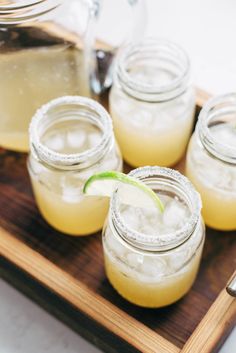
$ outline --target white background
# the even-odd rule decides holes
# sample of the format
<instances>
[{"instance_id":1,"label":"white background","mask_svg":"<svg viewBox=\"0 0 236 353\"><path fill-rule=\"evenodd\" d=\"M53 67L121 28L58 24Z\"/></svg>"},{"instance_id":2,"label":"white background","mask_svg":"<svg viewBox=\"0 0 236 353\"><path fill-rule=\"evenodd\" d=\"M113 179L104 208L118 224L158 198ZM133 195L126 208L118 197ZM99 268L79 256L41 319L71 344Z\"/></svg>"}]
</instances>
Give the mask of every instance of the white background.
<instances>
[{"instance_id":1,"label":"white background","mask_svg":"<svg viewBox=\"0 0 236 353\"><path fill-rule=\"evenodd\" d=\"M147 0L149 20L147 31L149 35L168 38L177 42L183 46L191 57L194 83L214 94L222 93L236 90L236 0ZM0 279L0 353L95 353L99 351L80 337L8 285ZM221 353L236 353L236 328L221 349ZM116 0L118 7L120 1Z\"/></svg>"}]
</instances>

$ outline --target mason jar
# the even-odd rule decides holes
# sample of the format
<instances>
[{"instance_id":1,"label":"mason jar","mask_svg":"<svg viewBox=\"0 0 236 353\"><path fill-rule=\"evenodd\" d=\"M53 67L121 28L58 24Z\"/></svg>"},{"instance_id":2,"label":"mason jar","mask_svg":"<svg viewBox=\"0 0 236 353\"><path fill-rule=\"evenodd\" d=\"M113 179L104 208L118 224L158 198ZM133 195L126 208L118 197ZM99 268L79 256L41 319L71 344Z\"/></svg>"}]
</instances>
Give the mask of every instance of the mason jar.
<instances>
[{"instance_id":1,"label":"mason jar","mask_svg":"<svg viewBox=\"0 0 236 353\"><path fill-rule=\"evenodd\" d=\"M209 100L204 106L200 113L199 118L195 132L192 137L188 149L187 156L186 173L201 195L203 203L203 217L206 224L210 227L221 230L236 230L236 94L232 93L216 97Z\"/></svg>"},{"instance_id":2,"label":"mason jar","mask_svg":"<svg viewBox=\"0 0 236 353\"><path fill-rule=\"evenodd\" d=\"M187 55L178 45L164 40L154 39L146 39L139 43L126 47L118 57L115 72L114 84L110 94L110 109L113 121L115 134L125 160L132 166L143 166L148 165L171 166L177 163L183 156L192 130L195 108L195 97L193 88L189 83L190 69L190 63Z\"/></svg>"},{"instance_id":3,"label":"mason jar","mask_svg":"<svg viewBox=\"0 0 236 353\"><path fill-rule=\"evenodd\" d=\"M179 172L167 168L155 167L144 167L132 171L129 175L144 182L156 192L164 205L164 212L162 213L155 208L147 209L125 205L119 195L119 188L113 193L109 214L103 233L103 244L106 274L110 282L120 295L129 301L139 306L156 308L165 306L174 303L187 293L191 287L197 275L203 247L205 234L204 225L201 218L201 202L200 197L186 177L182 176Z\"/></svg>"},{"instance_id":4,"label":"mason jar","mask_svg":"<svg viewBox=\"0 0 236 353\"><path fill-rule=\"evenodd\" d=\"M108 211L109 203L107 198L95 196L88 196L83 194L83 187L86 180L96 172L111 170L122 171L122 159L114 138L111 119L106 110L98 103L91 99L77 96L65 96L54 100L40 108L34 116L30 125L30 155L28 161L28 168L37 204L43 217L51 226L60 231L75 236L91 234L101 229Z\"/></svg>"}]
</instances>

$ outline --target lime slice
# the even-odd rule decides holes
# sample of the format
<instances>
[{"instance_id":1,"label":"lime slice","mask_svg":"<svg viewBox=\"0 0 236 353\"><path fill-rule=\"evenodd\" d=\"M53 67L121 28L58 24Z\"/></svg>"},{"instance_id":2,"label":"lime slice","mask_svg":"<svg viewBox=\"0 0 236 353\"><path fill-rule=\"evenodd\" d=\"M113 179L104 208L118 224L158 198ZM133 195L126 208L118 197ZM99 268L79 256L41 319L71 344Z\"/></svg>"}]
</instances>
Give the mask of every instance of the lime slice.
<instances>
[{"instance_id":1,"label":"lime slice","mask_svg":"<svg viewBox=\"0 0 236 353\"><path fill-rule=\"evenodd\" d=\"M111 197L114 191L119 187L119 196L122 203L142 208L151 208L156 207L162 212L164 211L164 207L161 201L154 191L141 181L127 175L123 173L112 171L108 171L104 172L98 173L90 177L86 182L84 186L83 191L86 195L99 196L104 196Z\"/></svg>"}]
</instances>

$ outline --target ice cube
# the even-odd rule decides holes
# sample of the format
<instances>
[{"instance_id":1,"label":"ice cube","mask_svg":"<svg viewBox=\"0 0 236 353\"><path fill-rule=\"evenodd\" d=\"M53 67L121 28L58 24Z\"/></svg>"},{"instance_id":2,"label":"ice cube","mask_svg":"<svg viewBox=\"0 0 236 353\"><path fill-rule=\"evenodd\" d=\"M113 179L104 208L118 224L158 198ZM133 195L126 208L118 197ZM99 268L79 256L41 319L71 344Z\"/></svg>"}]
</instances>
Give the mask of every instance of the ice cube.
<instances>
[{"instance_id":1,"label":"ice cube","mask_svg":"<svg viewBox=\"0 0 236 353\"><path fill-rule=\"evenodd\" d=\"M194 164L196 176L200 177L203 183L211 187L217 187L222 189L229 188L232 184L232 177L230 172L230 168L223 165L223 163L216 159L213 159L197 142L194 136L191 147L191 154ZM217 132L219 138L221 132L218 125L213 133Z\"/></svg>"},{"instance_id":2,"label":"ice cube","mask_svg":"<svg viewBox=\"0 0 236 353\"><path fill-rule=\"evenodd\" d=\"M82 149L86 142L86 139L87 135L84 131L78 130L74 130L76 131L68 131L67 134L67 143L70 148Z\"/></svg>"},{"instance_id":3,"label":"ice cube","mask_svg":"<svg viewBox=\"0 0 236 353\"><path fill-rule=\"evenodd\" d=\"M143 70L139 71L141 70L135 71L134 70L130 72L131 74L132 79L134 79L135 80L143 83L143 82L147 83L147 75Z\"/></svg>"},{"instance_id":4,"label":"ice cube","mask_svg":"<svg viewBox=\"0 0 236 353\"><path fill-rule=\"evenodd\" d=\"M150 277L154 277L156 278L160 277L164 275L166 270L166 264L161 259L159 260L152 257L146 257L142 265L141 270L142 273Z\"/></svg>"},{"instance_id":5,"label":"ice cube","mask_svg":"<svg viewBox=\"0 0 236 353\"><path fill-rule=\"evenodd\" d=\"M236 147L236 130L235 126L229 123L227 124L216 125L212 127L211 126L210 132L211 130L212 135L221 143L226 145L230 147Z\"/></svg>"},{"instance_id":6,"label":"ice cube","mask_svg":"<svg viewBox=\"0 0 236 353\"><path fill-rule=\"evenodd\" d=\"M90 178L93 174L95 174L96 171L92 169L92 171L89 167L88 169L81 170L81 171L78 177L79 180L85 181Z\"/></svg>"},{"instance_id":7,"label":"ice cube","mask_svg":"<svg viewBox=\"0 0 236 353\"><path fill-rule=\"evenodd\" d=\"M83 201L84 197L85 197L82 193L78 191L78 188L77 188L66 186L67 187L63 187L62 192L62 200L67 203L78 203L82 201Z\"/></svg>"},{"instance_id":8,"label":"ice cube","mask_svg":"<svg viewBox=\"0 0 236 353\"><path fill-rule=\"evenodd\" d=\"M224 175L224 170L218 166L218 167L212 163L202 170L200 172L205 181L208 185L215 186L215 187L220 185L222 183L222 179L223 177L222 172Z\"/></svg>"},{"instance_id":9,"label":"ice cube","mask_svg":"<svg viewBox=\"0 0 236 353\"><path fill-rule=\"evenodd\" d=\"M148 223L154 230L155 233L161 220L161 213L154 205L153 208L146 208L142 210L143 229L145 229L145 227ZM145 234L149 234L151 233L146 233L145 231Z\"/></svg>"},{"instance_id":10,"label":"ice cube","mask_svg":"<svg viewBox=\"0 0 236 353\"><path fill-rule=\"evenodd\" d=\"M164 86L168 84L173 80L173 76L169 71L161 69L157 67L151 67L153 68L149 68L148 77L149 81L148 82L149 84L153 84L160 87L160 86Z\"/></svg>"},{"instance_id":11,"label":"ice cube","mask_svg":"<svg viewBox=\"0 0 236 353\"><path fill-rule=\"evenodd\" d=\"M133 230L139 231L142 225L142 221L140 218L141 210L137 208L131 206L125 205L121 205L121 212L122 218L125 224L126 224Z\"/></svg>"},{"instance_id":12,"label":"ice cube","mask_svg":"<svg viewBox=\"0 0 236 353\"><path fill-rule=\"evenodd\" d=\"M139 266L143 264L144 259L143 255L135 253L131 253L131 252L127 254L126 257L127 262L130 267L133 268L137 269Z\"/></svg>"},{"instance_id":13,"label":"ice cube","mask_svg":"<svg viewBox=\"0 0 236 353\"><path fill-rule=\"evenodd\" d=\"M155 259L154 262L156 269L157 273L158 271L158 276L163 276L163 275L168 273L169 272L169 268L165 259L163 258L158 258L160 259Z\"/></svg>"},{"instance_id":14,"label":"ice cube","mask_svg":"<svg viewBox=\"0 0 236 353\"><path fill-rule=\"evenodd\" d=\"M153 62L150 62L148 66L141 66L133 67L131 71L130 69L130 74L132 77L132 79L138 82L150 85L161 86L168 84L172 79L172 75L168 72L161 69Z\"/></svg>"},{"instance_id":15,"label":"ice cube","mask_svg":"<svg viewBox=\"0 0 236 353\"><path fill-rule=\"evenodd\" d=\"M227 169L229 168L224 168L226 169L222 170L221 174L221 178L220 178L217 186L222 189L230 189L231 187L231 175L230 170Z\"/></svg>"},{"instance_id":16,"label":"ice cube","mask_svg":"<svg viewBox=\"0 0 236 353\"><path fill-rule=\"evenodd\" d=\"M177 230L181 225L184 220L187 219L188 215L187 207L182 203L174 199L173 199L166 205L163 216L163 224L174 229L175 230Z\"/></svg>"},{"instance_id":17,"label":"ice cube","mask_svg":"<svg viewBox=\"0 0 236 353\"><path fill-rule=\"evenodd\" d=\"M34 174L41 175L39 174L45 173L47 172L47 168L42 164L38 161L33 158L31 158L30 161L30 166Z\"/></svg>"},{"instance_id":18,"label":"ice cube","mask_svg":"<svg viewBox=\"0 0 236 353\"><path fill-rule=\"evenodd\" d=\"M144 263L141 270L143 274L144 274L150 277L156 277L158 274L158 272L154 263Z\"/></svg>"},{"instance_id":19,"label":"ice cube","mask_svg":"<svg viewBox=\"0 0 236 353\"><path fill-rule=\"evenodd\" d=\"M126 259L125 258L126 249L122 243L118 241L112 233L110 229L107 229L106 237L105 239L105 243L109 252L110 252L116 257L122 260Z\"/></svg>"},{"instance_id":20,"label":"ice cube","mask_svg":"<svg viewBox=\"0 0 236 353\"><path fill-rule=\"evenodd\" d=\"M179 251L174 253L173 253L171 257L169 259L169 266L172 272L180 270L183 265L188 259L188 252L186 251Z\"/></svg>"},{"instance_id":21,"label":"ice cube","mask_svg":"<svg viewBox=\"0 0 236 353\"><path fill-rule=\"evenodd\" d=\"M87 148L92 148L98 145L99 145L99 144L101 141L101 135L102 134L98 133L93 132L95 133L91 133L88 135L89 147Z\"/></svg>"},{"instance_id":22,"label":"ice cube","mask_svg":"<svg viewBox=\"0 0 236 353\"><path fill-rule=\"evenodd\" d=\"M83 201L84 197L85 197L82 191L81 185L76 178L76 174L72 174L70 175L65 175L61 176L60 181L60 185L62 196L63 201L69 203L78 203L82 201Z\"/></svg>"},{"instance_id":23,"label":"ice cube","mask_svg":"<svg viewBox=\"0 0 236 353\"><path fill-rule=\"evenodd\" d=\"M99 171L117 170L117 168L119 165L119 160L117 155L113 152L112 152L102 160L98 167Z\"/></svg>"},{"instance_id":24,"label":"ice cube","mask_svg":"<svg viewBox=\"0 0 236 353\"><path fill-rule=\"evenodd\" d=\"M113 104L111 104L112 112L112 117L113 115L114 114L120 116L126 119L128 114L134 109L136 105L135 104L132 100L123 95L122 96L118 95L114 95L113 100L112 98ZM115 111L112 110L115 108Z\"/></svg>"},{"instance_id":25,"label":"ice cube","mask_svg":"<svg viewBox=\"0 0 236 353\"><path fill-rule=\"evenodd\" d=\"M45 143L48 148L54 151L58 152L62 151L65 147L65 143L64 136L61 135L63 134L57 135L59 134L53 134L55 135L51 135L50 138L46 139Z\"/></svg>"},{"instance_id":26,"label":"ice cube","mask_svg":"<svg viewBox=\"0 0 236 353\"><path fill-rule=\"evenodd\" d=\"M140 219L140 225L138 230L142 233L148 236L149 235L151 236L156 235L157 231L158 228L158 232L159 234L159 229L158 224L156 227L155 224L150 224L144 219Z\"/></svg>"},{"instance_id":27,"label":"ice cube","mask_svg":"<svg viewBox=\"0 0 236 353\"><path fill-rule=\"evenodd\" d=\"M167 271L167 265L164 259L156 259L153 257L146 257L141 268L141 272L146 275L157 278L163 276Z\"/></svg>"},{"instance_id":28,"label":"ice cube","mask_svg":"<svg viewBox=\"0 0 236 353\"><path fill-rule=\"evenodd\" d=\"M146 131L147 127L149 130L154 118L152 111L150 110L138 108L135 108L137 109L131 111L130 116L131 121L135 128L145 128Z\"/></svg>"},{"instance_id":29,"label":"ice cube","mask_svg":"<svg viewBox=\"0 0 236 353\"><path fill-rule=\"evenodd\" d=\"M180 119L183 120L189 119L193 113L194 109L194 105L189 107L189 109L186 109L187 106L185 105L188 104L181 99L178 99L172 102L168 102L168 104L166 104L164 112L165 112L166 116L166 118L170 121L178 121L178 123L180 123L178 120Z\"/></svg>"},{"instance_id":30,"label":"ice cube","mask_svg":"<svg viewBox=\"0 0 236 353\"><path fill-rule=\"evenodd\" d=\"M199 166L201 171L202 167L204 170L204 166L209 163L209 156L203 148L199 146L196 142L195 140L191 147L191 152L192 158L194 162L197 167Z\"/></svg>"}]
</instances>

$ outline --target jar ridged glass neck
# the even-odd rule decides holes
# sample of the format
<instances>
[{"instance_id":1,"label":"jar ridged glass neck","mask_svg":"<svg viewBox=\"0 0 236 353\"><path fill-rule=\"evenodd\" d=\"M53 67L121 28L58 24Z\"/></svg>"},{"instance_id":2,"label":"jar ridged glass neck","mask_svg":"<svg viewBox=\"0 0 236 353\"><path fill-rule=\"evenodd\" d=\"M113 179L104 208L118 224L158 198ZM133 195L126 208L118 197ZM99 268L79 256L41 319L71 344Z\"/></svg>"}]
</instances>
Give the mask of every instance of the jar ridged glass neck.
<instances>
[{"instance_id":1,"label":"jar ridged glass neck","mask_svg":"<svg viewBox=\"0 0 236 353\"><path fill-rule=\"evenodd\" d=\"M113 131L111 119L108 113L100 104L93 100L88 98L77 96L64 96L56 99L41 107L36 113L31 122L29 131L30 135L30 143L31 151L35 158L48 165L55 168L65 170L78 170L88 168L101 160L112 147L114 143ZM82 119L98 127L102 134L100 141L96 146L83 152L68 154L57 152L51 149L43 143L41 138L49 128L53 128L53 124L71 119L72 117L75 119Z\"/></svg>"},{"instance_id":2,"label":"jar ridged glass neck","mask_svg":"<svg viewBox=\"0 0 236 353\"><path fill-rule=\"evenodd\" d=\"M116 79L125 93L139 100L150 102L161 102L171 100L179 96L185 92L188 87L190 69L190 65L188 57L181 47L169 41L149 38L138 44L130 45L123 49L117 59L116 70ZM133 71L143 74L146 70L153 69L153 76L150 82L142 77L134 76ZM165 79L163 83L163 74L165 74Z\"/></svg>"},{"instance_id":3,"label":"jar ridged glass neck","mask_svg":"<svg viewBox=\"0 0 236 353\"><path fill-rule=\"evenodd\" d=\"M24 0L20 1L9 1L5 4L0 6L0 25L14 25L19 24L25 22L31 21L52 11L62 4L64 0Z\"/></svg>"},{"instance_id":4,"label":"jar ridged glass neck","mask_svg":"<svg viewBox=\"0 0 236 353\"><path fill-rule=\"evenodd\" d=\"M140 180L141 180L151 187L154 185L161 191L167 190L171 191L173 195L180 196L185 202L190 211L190 215L183 227L172 233L158 234L152 235L139 232L131 228L124 221L121 215L119 207L119 189L116 190L113 195L111 200L110 221L116 232L124 241L139 249L149 251L165 251L174 249L184 243L194 232L199 222L201 215L201 209L202 205L200 196L188 179L176 171L168 168L156 167L142 167L132 171L129 175Z\"/></svg>"},{"instance_id":5,"label":"jar ridged glass neck","mask_svg":"<svg viewBox=\"0 0 236 353\"><path fill-rule=\"evenodd\" d=\"M22 24L20 23L28 22L34 20L51 12L56 9L61 5L66 3L66 0L22 0L18 1L8 1L3 4L5 5L0 5L0 24L4 26ZM97 0L80 0L87 4L89 10L91 14L96 14L98 6Z\"/></svg>"},{"instance_id":6,"label":"jar ridged glass neck","mask_svg":"<svg viewBox=\"0 0 236 353\"><path fill-rule=\"evenodd\" d=\"M211 127L221 124L226 123L232 123L236 129L236 93L232 93L220 96L210 99L203 107L199 115L199 119L197 125L197 132L201 142L205 149L212 155L221 161L233 164L236 164L236 149L233 145L232 147L223 143L216 138L211 132Z\"/></svg>"}]
</instances>

